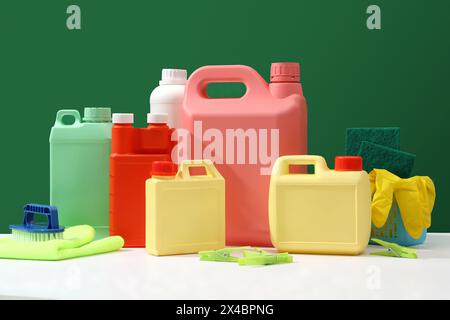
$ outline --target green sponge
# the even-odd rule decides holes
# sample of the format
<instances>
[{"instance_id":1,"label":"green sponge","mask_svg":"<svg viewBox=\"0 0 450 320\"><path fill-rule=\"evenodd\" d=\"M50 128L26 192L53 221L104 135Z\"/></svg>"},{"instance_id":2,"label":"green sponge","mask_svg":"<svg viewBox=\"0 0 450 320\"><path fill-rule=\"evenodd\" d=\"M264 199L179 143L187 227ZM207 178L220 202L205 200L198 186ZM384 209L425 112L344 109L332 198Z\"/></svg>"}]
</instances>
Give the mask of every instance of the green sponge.
<instances>
[{"instance_id":1,"label":"green sponge","mask_svg":"<svg viewBox=\"0 0 450 320\"><path fill-rule=\"evenodd\" d=\"M385 169L402 178L410 178L416 156L413 154L401 151L366 141L362 141L358 154L356 154L363 158L363 167L365 171L369 172L376 168L377 169Z\"/></svg>"},{"instance_id":2,"label":"green sponge","mask_svg":"<svg viewBox=\"0 0 450 320\"><path fill-rule=\"evenodd\" d=\"M400 147L400 128L396 127L390 128L347 128L346 133L346 155L358 155L362 141L366 141L398 150Z\"/></svg>"}]
</instances>

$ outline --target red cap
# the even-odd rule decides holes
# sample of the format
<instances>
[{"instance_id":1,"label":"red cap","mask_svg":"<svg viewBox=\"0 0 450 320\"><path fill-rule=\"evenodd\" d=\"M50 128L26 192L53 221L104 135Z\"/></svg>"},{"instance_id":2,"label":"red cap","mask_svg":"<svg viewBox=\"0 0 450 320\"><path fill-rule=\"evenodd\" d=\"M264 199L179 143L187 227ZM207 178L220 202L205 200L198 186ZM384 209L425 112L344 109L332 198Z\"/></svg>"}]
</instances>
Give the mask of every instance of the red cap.
<instances>
[{"instance_id":1,"label":"red cap","mask_svg":"<svg viewBox=\"0 0 450 320\"><path fill-rule=\"evenodd\" d=\"M362 157L358 156L337 156L335 159L335 170L338 171L362 171L363 169L363 161Z\"/></svg>"},{"instance_id":2,"label":"red cap","mask_svg":"<svg viewBox=\"0 0 450 320\"><path fill-rule=\"evenodd\" d=\"M291 62L284 62L280 63L272 63L270 73L270 82L300 82L300 64Z\"/></svg>"},{"instance_id":3,"label":"red cap","mask_svg":"<svg viewBox=\"0 0 450 320\"><path fill-rule=\"evenodd\" d=\"M154 161L152 165L152 175L155 176L172 176L176 175L177 171L177 165L173 163L170 161Z\"/></svg>"}]
</instances>

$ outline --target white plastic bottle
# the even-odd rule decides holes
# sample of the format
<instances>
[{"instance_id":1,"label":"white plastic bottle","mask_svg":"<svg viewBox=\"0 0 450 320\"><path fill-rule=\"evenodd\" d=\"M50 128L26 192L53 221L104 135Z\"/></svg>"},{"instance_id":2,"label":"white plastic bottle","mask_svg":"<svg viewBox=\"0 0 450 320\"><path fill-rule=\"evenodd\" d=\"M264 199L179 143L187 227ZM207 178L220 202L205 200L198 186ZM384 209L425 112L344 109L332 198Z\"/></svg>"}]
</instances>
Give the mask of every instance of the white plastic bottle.
<instances>
[{"instance_id":1,"label":"white plastic bottle","mask_svg":"<svg viewBox=\"0 0 450 320\"><path fill-rule=\"evenodd\" d=\"M159 83L159 86L153 90L150 96L150 112L153 114L168 114L168 125L172 128L180 128L180 116L186 81L187 81L187 71L180 69L162 69L162 78Z\"/></svg>"}]
</instances>

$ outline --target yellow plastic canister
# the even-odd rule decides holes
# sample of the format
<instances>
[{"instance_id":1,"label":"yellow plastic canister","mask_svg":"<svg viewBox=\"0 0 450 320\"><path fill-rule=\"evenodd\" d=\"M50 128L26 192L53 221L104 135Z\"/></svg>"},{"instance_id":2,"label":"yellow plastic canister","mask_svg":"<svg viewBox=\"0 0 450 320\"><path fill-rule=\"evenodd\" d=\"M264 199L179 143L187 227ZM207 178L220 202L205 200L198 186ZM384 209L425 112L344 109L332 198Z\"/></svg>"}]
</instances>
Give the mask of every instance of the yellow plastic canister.
<instances>
[{"instance_id":1,"label":"yellow plastic canister","mask_svg":"<svg viewBox=\"0 0 450 320\"><path fill-rule=\"evenodd\" d=\"M295 253L328 254L339 254L356 255L363 252L369 241L371 226L371 198L368 174L362 170L362 159L358 157L336 157L335 171L329 169L324 158L319 156L306 155L302 156L284 156L279 158L274 165L271 178L269 197L269 219L272 244L280 251ZM314 165L314 174L292 174L292 166Z\"/></svg>"},{"instance_id":2,"label":"yellow plastic canister","mask_svg":"<svg viewBox=\"0 0 450 320\"><path fill-rule=\"evenodd\" d=\"M146 250L153 255L170 255L196 253L203 250L214 250L223 248L225 244L225 181L210 160L189 160L181 163L178 173L171 169L175 166L170 162L155 162L152 168L152 177L146 181ZM204 172L194 175L190 170L200 169Z\"/></svg>"}]
</instances>

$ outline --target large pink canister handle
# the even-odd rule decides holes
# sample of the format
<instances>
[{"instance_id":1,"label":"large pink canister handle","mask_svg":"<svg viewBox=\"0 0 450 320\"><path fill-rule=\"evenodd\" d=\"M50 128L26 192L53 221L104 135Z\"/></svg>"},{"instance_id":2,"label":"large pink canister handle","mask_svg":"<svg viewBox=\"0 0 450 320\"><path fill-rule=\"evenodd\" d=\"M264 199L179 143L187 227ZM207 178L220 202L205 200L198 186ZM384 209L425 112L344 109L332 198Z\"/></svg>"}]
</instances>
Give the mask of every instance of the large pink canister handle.
<instances>
[{"instance_id":1,"label":"large pink canister handle","mask_svg":"<svg viewBox=\"0 0 450 320\"><path fill-rule=\"evenodd\" d=\"M213 101L215 106L220 105L240 104L249 102L259 100L270 95L267 82L255 70L250 67L242 65L219 65L217 66L205 66L198 69L191 75L187 81L185 99L184 103L188 105L201 106L206 105ZM209 83L219 83L221 82L229 82L243 83L246 87L246 92L241 98L208 98L206 90Z\"/></svg>"}]
</instances>

